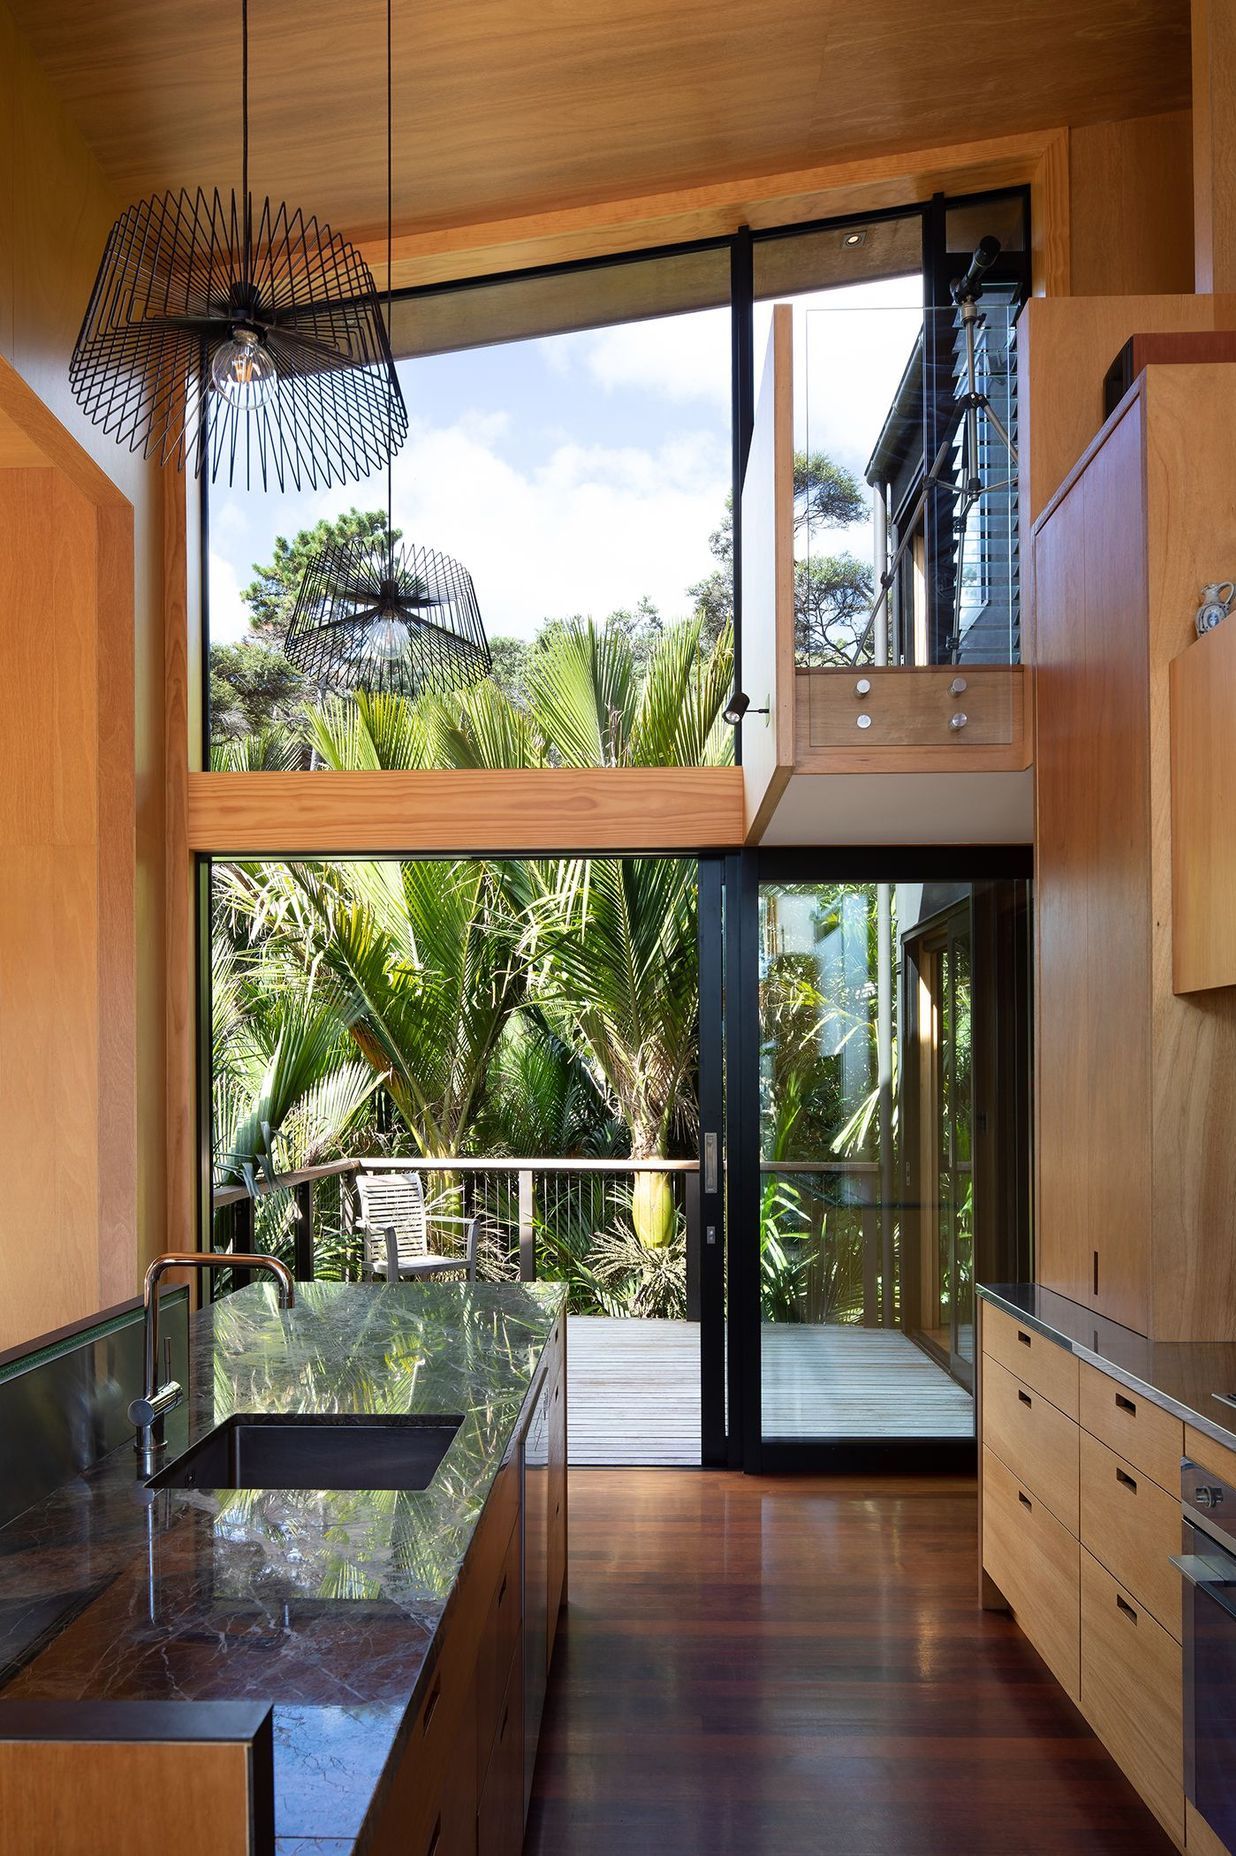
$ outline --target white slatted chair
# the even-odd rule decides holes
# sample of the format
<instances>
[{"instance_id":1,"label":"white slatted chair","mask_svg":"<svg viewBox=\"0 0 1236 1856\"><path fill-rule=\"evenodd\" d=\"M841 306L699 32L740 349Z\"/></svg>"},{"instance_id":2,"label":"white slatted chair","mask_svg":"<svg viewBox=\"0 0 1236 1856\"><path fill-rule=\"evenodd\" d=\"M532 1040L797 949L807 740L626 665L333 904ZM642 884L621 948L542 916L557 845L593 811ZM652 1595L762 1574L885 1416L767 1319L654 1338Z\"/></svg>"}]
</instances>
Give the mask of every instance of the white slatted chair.
<instances>
[{"instance_id":1,"label":"white slatted chair","mask_svg":"<svg viewBox=\"0 0 1236 1856\"><path fill-rule=\"evenodd\" d=\"M426 1204L422 1179L414 1169L357 1173L356 1182L361 1214L356 1227L364 1236L364 1273L371 1278L392 1281L420 1280L463 1273L469 1282L475 1282L480 1217L453 1217L430 1211ZM465 1228L464 1255L447 1256L430 1248L430 1231L443 1224Z\"/></svg>"}]
</instances>

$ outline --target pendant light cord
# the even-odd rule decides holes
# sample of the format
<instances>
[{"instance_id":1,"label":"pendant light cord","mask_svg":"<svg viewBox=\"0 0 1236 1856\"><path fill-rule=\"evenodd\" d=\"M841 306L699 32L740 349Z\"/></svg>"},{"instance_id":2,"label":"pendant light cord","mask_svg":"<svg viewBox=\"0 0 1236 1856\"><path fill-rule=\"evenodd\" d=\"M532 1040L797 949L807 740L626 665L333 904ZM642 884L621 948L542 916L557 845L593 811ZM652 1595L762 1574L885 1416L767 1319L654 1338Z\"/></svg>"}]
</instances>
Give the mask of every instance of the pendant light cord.
<instances>
[{"instance_id":1,"label":"pendant light cord","mask_svg":"<svg viewBox=\"0 0 1236 1856\"><path fill-rule=\"evenodd\" d=\"M388 344L392 344L391 358L394 371L393 338L393 81L392 19L393 0L386 0L387 101L387 321ZM387 473L388 479L388 498L387 557L389 578L394 576L393 497L393 412L394 394L389 393L387 403L388 447Z\"/></svg>"},{"instance_id":2,"label":"pendant light cord","mask_svg":"<svg viewBox=\"0 0 1236 1856\"><path fill-rule=\"evenodd\" d=\"M248 0L241 0L242 24L242 194L244 253L244 275L246 283L252 282L252 221L249 182L249 45Z\"/></svg>"}]
</instances>

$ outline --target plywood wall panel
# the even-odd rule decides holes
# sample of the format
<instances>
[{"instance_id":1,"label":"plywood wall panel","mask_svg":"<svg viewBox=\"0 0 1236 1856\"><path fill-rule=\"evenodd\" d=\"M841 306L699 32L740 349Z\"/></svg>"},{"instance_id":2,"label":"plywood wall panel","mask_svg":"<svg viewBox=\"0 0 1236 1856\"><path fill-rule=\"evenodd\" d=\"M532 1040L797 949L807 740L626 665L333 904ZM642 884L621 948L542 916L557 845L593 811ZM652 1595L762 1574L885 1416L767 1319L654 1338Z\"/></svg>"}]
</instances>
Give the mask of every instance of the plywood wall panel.
<instances>
[{"instance_id":1,"label":"plywood wall panel","mask_svg":"<svg viewBox=\"0 0 1236 1856\"><path fill-rule=\"evenodd\" d=\"M61 520L44 519L29 570L43 585L20 603L30 627L13 627L5 648L19 657L24 697L6 687L6 712L20 717L20 728L0 730L0 791L8 792L11 757L30 825L54 808L63 838L106 842L112 848L99 870L97 984L110 1003L99 1030L98 1096L108 1129L92 1238L98 1247L95 1291L76 1314L131 1293L138 1280L135 1228L139 1200L152 1241L163 1229L163 794L160 472L95 429L79 412L68 384L68 361L108 232L125 201L107 182L0 0L0 415L6 432L20 431L93 507L102 604L70 597L61 616L61 653L38 621L52 577L65 587L85 572L85 558ZM26 1319L8 1310L10 1340L39 1331L40 1317L33 1304ZM31 749L38 742L63 749L43 767ZM14 446L5 443L0 461L15 462ZM140 1078L135 1108L133 1067Z\"/></svg>"},{"instance_id":2,"label":"plywood wall panel","mask_svg":"<svg viewBox=\"0 0 1236 1856\"><path fill-rule=\"evenodd\" d=\"M1191 292L1193 283L1192 121L1189 110L1073 128L1069 136L1070 291L1076 296L1099 297Z\"/></svg>"},{"instance_id":3,"label":"plywood wall panel","mask_svg":"<svg viewBox=\"0 0 1236 1856\"><path fill-rule=\"evenodd\" d=\"M135 1281L134 895L132 731L132 522L123 501L101 512L57 470L0 470L0 676L15 724L2 732L0 751L0 1174L6 1182L0 1208L0 1346L10 1345L93 1312L131 1292Z\"/></svg>"}]
</instances>

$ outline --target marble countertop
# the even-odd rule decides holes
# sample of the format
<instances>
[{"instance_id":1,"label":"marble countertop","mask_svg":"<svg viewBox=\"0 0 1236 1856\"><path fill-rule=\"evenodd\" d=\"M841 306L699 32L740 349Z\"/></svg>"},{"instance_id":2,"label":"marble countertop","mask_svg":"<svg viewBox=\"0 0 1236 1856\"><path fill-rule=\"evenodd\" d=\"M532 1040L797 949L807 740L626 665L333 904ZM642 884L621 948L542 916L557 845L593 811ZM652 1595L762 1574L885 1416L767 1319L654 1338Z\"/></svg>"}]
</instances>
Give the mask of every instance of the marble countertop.
<instances>
[{"instance_id":1,"label":"marble countertop","mask_svg":"<svg viewBox=\"0 0 1236 1856\"><path fill-rule=\"evenodd\" d=\"M352 1850L433 1659L435 1635L495 1476L511 1444L566 1291L559 1285L299 1285L296 1307L281 1312L270 1284L254 1283L193 1318L187 1399L168 1419L168 1461L232 1413L360 1414L464 1413L464 1421L431 1484L421 1492L145 1490L129 1443L0 1531L0 1697L4 1699L257 1700L273 1704L278 1856L341 1856Z\"/></svg>"},{"instance_id":2,"label":"marble countertop","mask_svg":"<svg viewBox=\"0 0 1236 1856\"><path fill-rule=\"evenodd\" d=\"M1219 1393L1236 1400L1236 1342L1156 1342L1098 1315L1054 1291L1032 1284L979 1285L980 1296L1047 1336L1198 1429L1236 1450L1236 1406L1223 1403Z\"/></svg>"}]
</instances>

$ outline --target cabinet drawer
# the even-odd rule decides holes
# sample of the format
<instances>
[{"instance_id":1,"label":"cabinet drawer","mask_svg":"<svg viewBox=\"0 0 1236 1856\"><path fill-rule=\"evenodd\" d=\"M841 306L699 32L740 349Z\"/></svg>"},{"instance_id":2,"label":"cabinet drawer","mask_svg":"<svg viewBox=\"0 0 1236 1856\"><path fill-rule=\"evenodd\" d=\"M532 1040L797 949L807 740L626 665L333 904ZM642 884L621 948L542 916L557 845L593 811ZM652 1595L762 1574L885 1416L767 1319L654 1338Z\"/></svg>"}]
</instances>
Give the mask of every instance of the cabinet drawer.
<instances>
[{"instance_id":1,"label":"cabinet drawer","mask_svg":"<svg viewBox=\"0 0 1236 1856\"><path fill-rule=\"evenodd\" d=\"M1184 1839L1182 1702L1182 1655L1180 1646L1086 1550L1082 1550L1081 1584L1081 1707L1092 1727L1148 1805L1179 1844Z\"/></svg>"},{"instance_id":2,"label":"cabinet drawer","mask_svg":"<svg viewBox=\"0 0 1236 1856\"><path fill-rule=\"evenodd\" d=\"M1184 1447L1183 1422L1138 1393L1132 1391L1087 1363L1082 1361L1080 1380L1080 1419L1084 1428L1170 1493L1178 1494L1180 1485L1180 1465Z\"/></svg>"},{"instance_id":3,"label":"cabinet drawer","mask_svg":"<svg viewBox=\"0 0 1236 1856\"><path fill-rule=\"evenodd\" d=\"M1079 1432L1077 1424L1037 1391L1032 1391L994 1359L989 1359L984 1373L982 1411L983 1440L1032 1494L1037 1495L1075 1536L1079 1530Z\"/></svg>"},{"instance_id":4,"label":"cabinet drawer","mask_svg":"<svg viewBox=\"0 0 1236 1856\"><path fill-rule=\"evenodd\" d=\"M1067 1415L1075 1419L1078 1415L1078 1361L1070 1351L1026 1325L1019 1323L987 1302L982 1302L982 1349L986 1356L995 1359L1029 1388L1039 1393Z\"/></svg>"},{"instance_id":5,"label":"cabinet drawer","mask_svg":"<svg viewBox=\"0 0 1236 1856\"><path fill-rule=\"evenodd\" d=\"M497 1720L492 1750L479 1796L476 1824L476 1856L519 1856L524 1833L524 1744L522 1655L512 1661Z\"/></svg>"},{"instance_id":6,"label":"cabinet drawer","mask_svg":"<svg viewBox=\"0 0 1236 1856\"><path fill-rule=\"evenodd\" d=\"M1209 1468L1229 1483L1236 1484L1236 1452L1190 1425L1185 1425L1184 1453L1192 1462Z\"/></svg>"},{"instance_id":7,"label":"cabinet drawer","mask_svg":"<svg viewBox=\"0 0 1236 1856\"><path fill-rule=\"evenodd\" d=\"M1081 1540L1084 1546L1178 1642L1181 1636L1181 1579L1169 1556L1180 1552L1181 1516L1179 1500L1087 1432L1081 1432L1080 1473Z\"/></svg>"},{"instance_id":8,"label":"cabinet drawer","mask_svg":"<svg viewBox=\"0 0 1236 1856\"><path fill-rule=\"evenodd\" d=\"M992 1451L983 1448L982 1563L1012 1609L1017 1622L1074 1703L1080 1694L1079 1639L1079 1542L1036 1496L1032 1495Z\"/></svg>"},{"instance_id":9,"label":"cabinet drawer","mask_svg":"<svg viewBox=\"0 0 1236 1856\"><path fill-rule=\"evenodd\" d=\"M516 1524L511 1532L506 1555L498 1574L477 1656L475 1685L477 1717L477 1779L483 1781L498 1730L500 1712L512 1662L521 1633L521 1530Z\"/></svg>"}]
</instances>

